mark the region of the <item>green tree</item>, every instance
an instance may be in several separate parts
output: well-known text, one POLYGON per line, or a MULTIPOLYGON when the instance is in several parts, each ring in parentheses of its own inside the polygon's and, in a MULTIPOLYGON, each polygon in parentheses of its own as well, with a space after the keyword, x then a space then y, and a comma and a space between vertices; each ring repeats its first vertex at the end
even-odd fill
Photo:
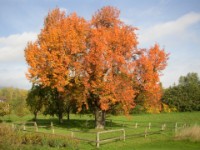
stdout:
POLYGON ((29 106, 29 110, 34 114, 34 120, 36 121, 39 110, 40 112, 43 106, 45 95, 44 89, 39 85, 34 85, 34 83, 31 89, 28 94, 26 101, 27 105, 29 106))
POLYGON ((46 115, 48 114, 52 116, 57 115, 59 120, 59 123, 63 123, 63 118, 65 111, 64 98, 63 94, 62 94, 55 89, 48 88, 48 90, 44 93, 46 93, 46 97, 44 107, 45 108, 44 113, 46 115))
POLYGON ((52 116, 57 115, 59 119, 59 122, 62 123, 63 121, 63 116, 66 115, 67 115, 68 120, 70 120, 70 113, 74 112, 74 113, 78 111, 78 109, 77 105, 81 105, 77 103, 82 97, 83 92, 82 91, 84 87, 82 84, 77 84, 73 83, 76 82, 72 79, 71 81, 70 79, 70 86, 65 86, 66 92, 61 94, 57 89, 52 89, 49 87, 43 88, 46 89, 42 92, 45 93, 44 100, 44 114, 46 115, 48 114, 52 116))
POLYGON ((171 107, 175 107, 180 111, 199 111, 200 109, 200 81, 197 73, 189 73, 185 76, 181 76, 179 79, 179 81, 178 85, 173 85, 175 86, 170 87, 164 91, 164 94, 162 100, 163 102, 171 107))

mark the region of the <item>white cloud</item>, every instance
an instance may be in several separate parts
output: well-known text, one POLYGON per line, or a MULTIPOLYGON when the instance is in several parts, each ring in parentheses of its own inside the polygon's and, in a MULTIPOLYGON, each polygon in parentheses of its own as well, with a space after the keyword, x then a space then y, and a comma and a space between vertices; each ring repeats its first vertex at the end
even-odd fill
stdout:
POLYGON ((200 61, 199 59, 200 55, 199 48, 200 44, 200 40, 199 31, 194 28, 194 25, 200 25, 200 13, 191 12, 189 13, 184 15, 174 20, 158 24, 157 24, 146 29, 141 30, 137 31, 139 32, 139 37, 140 47, 147 47, 151 46, 156 42, 158 42, 161 46, 162 48, 164 45, 165 50, 170 53, 170 58, 168 61, 168 65, 166 69, 163 73, 165 74, 161 77, 161 79, 164 87, 168 87, 169 86, 174 84, 172 83, 177 83, 179 78, 181 75, 185 75, 190 72, 195 72, 199 74, 200 76, 200 65, 199 67, 200 61))
POLYGON ((25 32, 26 33, 18 34, 11 35, 7 37, 0 37, 0 61, 1 63, 10 62, 20 62, 24 61, 24 49, 28 41, 32 41, 36 39, 37 35, 36 33, 30 32, 29 33, 25 32))
POLYGON ((6 65, 1 65, 0 68, 0 87, 15 87, 25 89, 30 89, 31 85, 27 79, 26 80, 25 73, 27 72, 27 68, 26 65, 22 65, 16 64, 18 65, 13 64, 10 64, 6 65))
POLYGON ((25 61, 24 54, 24 50, 26 45, 28 41, 32 41, 36 40, 37 34, 32 32, 27 33, 27 32, 24 33, 11 35, 7 37, 0 37, 0 87, 5 86, 9 86, 21 88, 29 89, 31 84, 28 81, 25 76, 25 74, 27 71, 27 67, 25 61))
POLYGON ((193 72, 198 73, 199 76, 200 74, 200 61, 196 59, 192 60, 188 61, 190 62, 187 61, 183 62, 177 61, 179 62, 170 62, 169 65, 163 73, 165 75, 161 76, 161 81, 163 84, 163 85, 165 88, 171 86, 169 85, 173 85, 174 83, 178 84, 179 77, 182 76, 186 76, 189 72, 193 72))
POLYGON ((180 38, 183 33, 187 32, 187 29, 191 26, 199 22, 200 22, 200 13, 193 12, 189 12, 191 13, 186 14, 175 20, 163 23, 158 24, 145 30, 141 31, 141 33, 139 36, 139 41, 142 43, 148 43, 153 41, 154 42, 163 38, 171 36, 176 36, 177 34, 180 38))

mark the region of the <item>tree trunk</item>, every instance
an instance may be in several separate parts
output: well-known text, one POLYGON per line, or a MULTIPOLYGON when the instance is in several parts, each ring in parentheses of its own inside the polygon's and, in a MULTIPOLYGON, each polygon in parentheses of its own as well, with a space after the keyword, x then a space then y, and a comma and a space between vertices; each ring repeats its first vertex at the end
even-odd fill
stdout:
POLYGON ((67 118, 69 122, 70 119, 70 111, 67 111, 67 118))
POLYGON ((105 111, 98 108, 95 110, 95 117, 96 129, 104 129, 105 125, 105 118, 106 112, 105 111))
POLYGON ((34 112, 34 121, 38 120, 37 119, 37 112, 34 112))
POLYGON ((63 122, 63 116, 64 109, 63 105, 64 107, 63 100, 64 100, 61 94, 58 93, 58 99, 57 103, 58 111, 59 123, 62 124, 63 122))
POLYGON ((59 123, 62 124, 63 122, 63 114, 64 113, 60 112, 58 118, 59 116, 59 123))

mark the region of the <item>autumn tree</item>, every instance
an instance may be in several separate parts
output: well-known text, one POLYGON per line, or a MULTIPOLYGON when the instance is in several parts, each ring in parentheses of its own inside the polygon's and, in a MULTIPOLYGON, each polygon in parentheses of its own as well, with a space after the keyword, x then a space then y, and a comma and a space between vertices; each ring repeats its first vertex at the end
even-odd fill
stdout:
POLYGON ((143 107, 145 108, 147 112, 153 113, 157 113, 160 112, 161 108, 161 103, 162 91, 160 83, 160 77, 162 70, 164 70, 167 65, 167 61, 169 56, 164 50, 160 48, 158 44, 156 44, 148 50, 146 49, 142 49, 139 57, 136 61, 136 65, 134 73, 135 73, 134 87, 137 91, 136 98, 138 103, 142 103, 143 107))
POLYGON ((89 94, 90 100, 95 113, 96 128, 104 128, 105 122, 105 112, 113 105, 118 103, 122 103, 123 108, 126 113, 128 113, 130 109, 134 107, 134 91, 132 87, 131 79, 132 77, 131 68, 133 64, 132 61, 132 56, 135 55, 137 42, 135 32, 134 34, 135 28, 124 24, 119 18, 120 11, 115 8, 107 6, 109 7, 104 7, 98 11, 96 13, 92 18, 91 23, 91 29, 89 33, 89 52, 85 58, 85 68, 87 75, 85 78, 85 85, 89 94))
MULTIPOLYGON (((83 18, 79 17, 74 13, 67 16, 57 8, 49 13, 44 22, 44 27, 38 36, 37 41, 28 43, 25 51, 25 55, 29 68, 27 76, 30 81, 43 87, 49 87, 56 93, 52 94, 55 96, 52 102, 52 106, 58 104, 65 106, 64 104, 73 104, 70 102, 75 102, 77 111, 81 111, 83 107, 94 111, 96 123, 96 128, 104 128, 105 124, 105 115, 107 111, 117 104, 123 109, 126 115, 135 106, 134 97, 138 95, 142 91, 146 98, 152 96, 151 100, 145 100, 145 105, 158 103, 160 97, 158 84, 160 71, 163 70, 166 65, 167 56, 164 51, 160 49, 157 44, 149 50, 142 50, 137 48, 138 41, 135 32, 136 28, 125 24, 119 19, 120 11, 114 7, 106 6, 99 10, 93 15, 91 20, 87 21, 83 18)), ((62 114, 59 114, 59 120, 62 120, 62 114)), ((62 113, 62 108, 58 108, 62 113)))
MULTIPOLYGON (((83 18, 79 17, 74 13, 67 16, 66 17, 65 13, 56 8, 48 14, 44 22, 44 27, 38 37, 37 41, 33 42, 29 42, 25 50, 25 55, 29 68, 27 76, 29 80, 35 84, 43 85, 41 86, 46 87, 50 87, 56 91, 57 91, 56 96, 58 102, 63 103, 65 94, 68 92, 66 87, 71 86, 70 80, 73 78, 76 82, 78 84, 80 76, 82 75, 82 61, 83 57, 86 52, 86 36, 88 29, 88 24, 83 18)), ((61 112, 59 115, 59 119, 62 123, 63 116, 61 112)))

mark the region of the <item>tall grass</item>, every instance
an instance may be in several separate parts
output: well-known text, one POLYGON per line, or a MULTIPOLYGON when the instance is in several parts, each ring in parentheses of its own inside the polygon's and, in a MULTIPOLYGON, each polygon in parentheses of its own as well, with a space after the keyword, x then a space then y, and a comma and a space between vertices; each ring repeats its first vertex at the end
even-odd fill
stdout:
POLYGON ((23 132, 18 130, 14 130, 10 125, 4 124, 0 124, 0 149, 3 150, 11 150, 16 149, 14 150, 29 149, 40 149, 42 148, 49 149, 53 148, 58 149, 66 149, 75 150, 79 149, 78 146, 78 141, 72 139, 68 137, 65 137, 56 135, 44 134, 40 133, 36 133, 30 132, 31 133, 23 132), (39 148, 34 148, 37 147, 39 148))
POLYGON ((187 140, 196 142, 200 141, 200 126, 196 125, 195 125, 191 127, 184 128, 177 133, 175 137, 175 139, 180 140, 187 140))

